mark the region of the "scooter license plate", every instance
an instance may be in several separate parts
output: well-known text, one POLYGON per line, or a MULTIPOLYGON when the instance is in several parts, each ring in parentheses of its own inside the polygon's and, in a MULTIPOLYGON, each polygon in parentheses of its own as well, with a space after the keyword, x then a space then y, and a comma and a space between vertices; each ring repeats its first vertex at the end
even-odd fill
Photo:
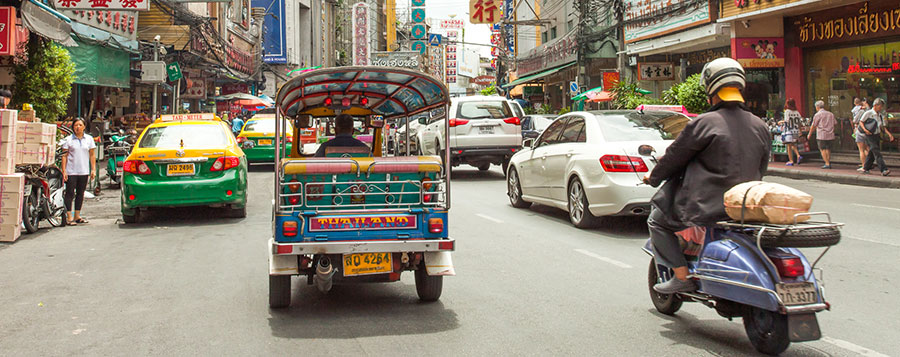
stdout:
POLYGON ((353 276, 375 274, 389 273, 393 271, 393 267, 391 258, 391 253, 357 253, 353 254, 343 254, 343 276, 353 276))
POLYGON ((783 302, 786 306, 812 304, 817 302, 817 292, 813 283, 806 282, 802 283, 784 283, 776 284, 776 291, 783 302))

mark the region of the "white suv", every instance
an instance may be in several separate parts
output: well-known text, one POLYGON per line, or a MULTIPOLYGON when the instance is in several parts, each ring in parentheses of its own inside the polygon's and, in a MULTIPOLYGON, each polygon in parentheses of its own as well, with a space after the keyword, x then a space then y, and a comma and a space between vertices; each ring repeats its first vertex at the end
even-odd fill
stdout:
POLYGON ((516 113, 522 109, 502 96, 473 96, 472 97, 452 98, 449 111, 450 143, 444 143, 445 117, 428 119, 426 127, 419 130, 420 150, 425 155, 439 155, 449 144, 450 152, 450 165, 455 166, 466 164, 476 167, 482 171, 488 170, 491 164, 501 165, 505 174, 510 157, 522 148, 520 117, 516 113))

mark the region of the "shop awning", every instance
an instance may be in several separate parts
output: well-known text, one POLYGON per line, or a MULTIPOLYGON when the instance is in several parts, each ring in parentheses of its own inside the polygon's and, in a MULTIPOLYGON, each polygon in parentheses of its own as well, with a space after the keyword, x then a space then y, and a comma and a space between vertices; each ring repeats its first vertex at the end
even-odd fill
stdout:
POLYGON ((130 82, 130 54, 127 52, 78 40, 75 40, 79 46, 66 48, 71 55, 71 59, 75 66, 75 83, 89 85, 125 88, 129 88, 130 82))
POLYGON ((536 80, 555 73, 567 68, 575 64, 575 61, 549 70, 548 70, 531 75, 519 78, 513 81, 502 86, 505 89, 536 80))

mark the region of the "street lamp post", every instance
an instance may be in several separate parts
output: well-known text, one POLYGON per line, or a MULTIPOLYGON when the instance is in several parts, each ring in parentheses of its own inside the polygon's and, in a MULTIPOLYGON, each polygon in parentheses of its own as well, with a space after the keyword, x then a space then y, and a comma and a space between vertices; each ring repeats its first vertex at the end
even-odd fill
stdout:
MULTIPOLYGON (((158 84, 154 82, 153 87, 152 112, 152 119, 156 119, 158 112, 157 106, 158 90, 158 84)), ((158 61, 159 51, 159 43, 160 37, 158 34, 154 39, 154 49, 153 58, 154 62, 158 61)))

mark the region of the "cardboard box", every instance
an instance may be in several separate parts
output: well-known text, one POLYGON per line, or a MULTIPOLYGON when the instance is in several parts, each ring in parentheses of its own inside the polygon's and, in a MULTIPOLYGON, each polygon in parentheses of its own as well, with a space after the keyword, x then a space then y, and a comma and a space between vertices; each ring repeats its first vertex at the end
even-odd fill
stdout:
POLYGON ((46 151, 47 155, 45 156, 46 158, 45 165, 51 165, 55 164, 56 158, 57 143, 55 141, 50 144, 46 145, 46 151))
POLYGON ((0 175, 6 175, 15 173, 15 156, 8 158, 0 158, 0 175))
POLYGON ((23 111, 19 111, 17 120, 21 121, 30 122, 35 122, 35 118, 36 118, 34 110, 21 110, 23 111))
POLYGON ((55 140, 56 127, 54 124, 25 122, 19 121, 17 124, 17 131, 15 138, 17 143, 43 143, 48 144, 55 140))
MULTIPOLYGON (((21 222, 22 218, 23 192, 24 188, 24 175, 19 173, 8 175, 0 175, 0 226, 10 225, 14 225, 18 226, 21 222)), ((18 234, 13 234, 8 231, 4 231, 0 236, 0 240, 7 238, 13 241, 18 238, 18 234)))
POLYGON ((10 142, 0 141, 0 158, 4 158, 15 159, 16 142, 10 142))
POLYGON ((4 109, 0 109, 0 126, 14 126, 18 119, 18 111, 16 110, 4 109))
POLYGON ((21 235, 21 224, 0 224, 0 242, 15 242, 21 235))
POLYGON ((47 151, 47 145, 36 143, 30 143, 26 144, 17 144, 15 165, 43 164, 47 159, 48 152, 47 151))
POLYGON ((14 143, 17 141, 18 125, 11 125, 9 126, 0 126, 0 143, 14 143))
POLYGON ((57 126, 54 124, 45 123, 41 123, 42 127, 42 135, 40 143, 44 144, 50 144, 56 142, 56 138, 57 126))

